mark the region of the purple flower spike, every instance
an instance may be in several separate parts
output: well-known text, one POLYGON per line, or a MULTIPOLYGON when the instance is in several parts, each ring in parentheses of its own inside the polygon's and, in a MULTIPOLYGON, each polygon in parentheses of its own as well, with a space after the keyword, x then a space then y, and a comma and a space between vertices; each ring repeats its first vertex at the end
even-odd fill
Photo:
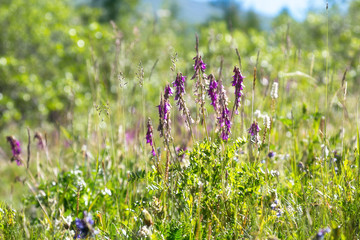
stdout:
POLYGON ((185 120, 186 126, 189 130, 190 128, 190 126, 193 121, 191 117, 190 113, 186 105, 185 101, 183 97, 185 94, 185 84, 186 76, 183 76, 182 73, 178 73, 176 78, 174 82, 172 83, 173 85, 176 89, 175 96, 175 100, 177 101, 176 105, 178 106, 182 116, 185 116, 185 120))
POLYGON ((21 153, 21 147, 20 142, 13 137, 11 136, 6 137, 7 140, 10 144, 12 152, 12 156, 13 155, 11 160, 16 162, 18 166, 22 165, 22 160, 20 155, 21 153))
POLYGON ((168 114, 170 110, 171 106, 169 102, 167 101, 165 101, 163 107, 163 109, 164 119, 168 119, 168 114))
POLYGON ((211 100, 211 104, 214 108, 215 110, 217 109, 217 105, 218 93, 217 94, 218 83, 215 78, 211 73, 208 77, 209 82, 210 81, 208 90, 208 94, 211 100))
POLYGON ((175 99, 175 100, 179 100, 180 97, 185 94, 185 84, 186 76, 183 76, 182 73, 178 73, 176 78, 174 82, 172 83, 175 88, 176 88, 175 99))
POLYGON ((255 136, 259 133, 260 129, 256 121, 254 121, 249 129, 248 133, 252 134, 251 135, 251 136, 255 136))
POLYGON ((195 60, 194 66, 194 70, 195 72, 192 78, 191 79, 197 78, 195 77, 198 76, 199 73, 200 75, 200 70, 203 74, 204 73, 206 69, 206 65, 203 61, 201 57, 201 56, 196 55, 198 56, 196 56, 192 59, 195 60))
POLYGON ((199 57, 197 56, 192 59, 195 60, 194 69, 194 71, 201 70, 203 73, 206 69, 206 65, 202 60, 201 56, 199 57))
POLYGON ((170 113, 171 105, 169 99, 169 97, 173 94, 172 90, 168 84, 165 88, 165 90, 164 95, 161 95, 161 97, 160 104, 156 107, 158 107, 159 115, 159 123, 158 130, 160 133, 160 137, 165 137, 167 142, 170 138, 171 124, 170 113))
POLYGON ((241 75, 240 69, 235 66, 233 71, 234 73, 232 84, 235 88, 235 104, 234 102, 235 108, 235 113, 238 114, 238 108, 240 104, 242 93, 243 87, 243 80, 245 77, 241 75))
POLYGON ((230 112, 228 108, 228 101, 224 87, 221 81, 219 81, 218 85, 218 89, 217 89, 219 97, 219 105, 217 109, 218 119, 218 124, 217 128, 221 133, 221 139, 228 142, 229 136, 231 133, 231 123, 229 114, 230 112))
POLYGON ((156 154, 154 149, 153 140, 153 129, 150 118, 148 118, 147 127, 146 139, 146 143, 150 143, 149 144, 152 148, 152 155, 155 156, 156 154))
POLYGON ((227 115, 224 119, 225 125, 225 127, 223 131, 222 132, 221 136, 224 141, 228 141, 230 133, 231 133, 230 128, 231 130, 231 123, 228 116, 227 115))
POLYGON ((171 87, 169 86, 171 85, 167 85, 165 88, 164 93, 164 97, 166 100, 170 98, 169 97, 173 95, 173 91, 171 87))

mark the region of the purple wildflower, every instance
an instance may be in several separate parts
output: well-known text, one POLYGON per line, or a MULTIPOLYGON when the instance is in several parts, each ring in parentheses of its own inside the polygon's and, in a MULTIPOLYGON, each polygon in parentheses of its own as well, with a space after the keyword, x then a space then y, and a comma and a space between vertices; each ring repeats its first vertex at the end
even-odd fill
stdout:
POLYGON ((16 162, 18 166, 22 165, 22 160, 20 155, 21 153, 21 149, 20 142, 13 137, 13 136, 10 136, 6 137, 7 140, 10 144, 12 152, 12 156, 13 155, 11 160, 16 162))
POLYGON ((168 114, 169 116, 168 112, 169 114, 171 107, 170 103, 166 100, 164 99, 163 109, 163 113, 164 119, 168 119, 168 114))
POLYGON ((200 56, 196 56, 192 59, 195 60, 194 69, 194 71, 196 71, 200 69, 201 69, 201 70, 203 73, 206 69, 206 64, 202 61, 202 57, 201 56, 199 57, 200 56))
POLYGON ((37 139, 38 140, 38 144, 37 144, 39 148, 40 149, 44 149, 45 145, 45 142, 43 138, 41 133, 37 132, 36 133, 34 137, 34 139, 37 139))
POLYGON ((328 232, 329 234, 331 230, 328 226, 327 228, 321 229, 319 230, 317 234, 313 239, 316 240, 320 240, 324 239, 325 236, 328 232))
POLYGON ((211 104, 214 108, 216 111, 217 105, 217 101, 218 95, 217 93, 218 83, 215 78, 211 73, 208 77, 209 83, 208 94, 211 100, 211 104))
POLYGON ((191 117, 190 112, 185 103, 183 96, 186 92, 185 91, 185 84, 186 76, 183 76, 182 73, 178 73, 176 78, 174 82, 172 83, 175 88, 176 88, 175 99, 176 101, 177 99, 177 103, 176 105, 178 106, 182 116, 185 116, 185 120, 186 126, 189 130, 190 128, 190 126, 193 121, 193 120, 191 117))
POLYGON ((231 124, 229 116, 229 111, 226 107, 222 112, 221 123, 221 127, 222 125, 223 130, 221 134, 222 139, 225 141, 227 141, 231 132, 231 124))
POLYGON ((146 139, 146 143, 149 143, 152 148, 152 155, 154 156, 156 155, 153 143, 153 128, 151 123, 151 119, 149 118, 148 117, 147 128, 146 139))
POLYGON ((75 224, 77 228, 77 233, 74 237, 74 239, 78 238, 83 239, 87 238, 88 235, 92 234, 96 234, 96 232, 93 228, 94 222, 91 216, 91 214, 87 214, 86 210, 85 212, 84 210, 84 215, 83 219, 76 218, 75 223, 75 224))
POLYGON ((193 60, 195 60, 194 66, 194 70, 195 72, 192 78, 191 79, 197 78, 195 77, 198 76, 199 73, 200 75, 200 70, 203 74, 204 73, 206 69, 206 65, 203 61, 201 56, 198 55, 194 57, 193 60))
POLYGON ((276 154, 276 152, 270 151, 268 154, 269 159, 270 158, 273 158, 276 154))
POLYGON ((160 137, 163 136, 164 122, 164 110, 163 112, 164 104, 163 97, 161 94, 161 98, 160 103, 157 107, 158 107, 159 117, 159 123, 158 130, 160 133, 160 137))
POLYGON ((167 143, 170 138, 171 124, 170 113, 171 105, 169 101, 169 96, 173 95, 171 87, 168 84, 165 88, 164 98, 162 95, 161 97, 160 104, 156 107, 158 107, 159 115, 159 123, 158 130, 160 133, 160 137, 164 136, 167 143))
POLYGON ((187 149, 186 146, 181 146, 183 147, 176 147, 176 152, 179 160, 182 161, 180 160, 184 159, 186 150, 187 149))
MULTIPOLYGON (((171 107, 169 100, 170 96, 174 95, 173 94, 173 91, 169 84, 165 87, 164 94, 164 99, 162 107, 163 115, 162 115, 164 119, 168 119, 168 117, 171 107)), ((160 112, 160 109, 159 110, 160 112)))
POLYGON ((172 95, 172 89, 168 86, 165 88, 164 99, 161 96, 161 99, 160 104, 156 107, 158 107, 159 116, 160 118, 165 120, 168 119, 168 114, 171 108, 171 106, 168 100, 170 98, 168 97, 172 95))
POLYGON ((175 100, 179 100, 180 97, 184 94, 185 94, 185 84, 186 76, 183 76, 182 73, 178 73, 176 78, 174 82, 172 83, 176 90, 175 100))
POLYGON ((230 112, 228 108, 228 100, 226 94, 226 92, 223 86, 221 81, 219 81, 218 91, 219 99, 219 108, 217 109, 218 117, 218 130, 220 130, 221 134, 221 138, 225 141, 227 141, 231 132, 231 123, 229 115, 230 112))
POLYGON ((252 134, 250 135, 253 136, 257 136, 258 132, 259 134, 260 129, 256 121, 254 121, 249 129, 248 133, 252 134))
POLYGON ((297 165, 300 171, 304 171, 305 169, 305 167, 303 163, 301 162, 300 161, 297 165))
POLYGON ((239 107, 242 94, 243 87, 243 80, 245 77, 241 75, 240 69, 235 66, 233 71, 234 73, 232 84, 235 88, 235 101, 234 105, 235 109, 235 113, 238 114, 238 107, 239 107))
POLYGON ((164 93, 164 97, 165 99, 169 99, 169 97, 173 95, 173 91, 171 87, 169 86, 171 85, 167 85, 165 88, 164 93))

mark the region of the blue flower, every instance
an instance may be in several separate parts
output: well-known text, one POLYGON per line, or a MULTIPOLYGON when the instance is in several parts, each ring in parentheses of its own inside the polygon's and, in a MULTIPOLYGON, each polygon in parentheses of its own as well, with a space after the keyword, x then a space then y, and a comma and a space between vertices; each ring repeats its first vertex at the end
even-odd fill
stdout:
POLYGON ((87 214, 86 210, 85 212, 84 210, 84 215, 83 219, 76 218, 75 223, 77 230, 76 234, 74 238, 74 239, 78 238, 83 239, 87 237, 92 234, 96 234, 96 233, 93 228, 94 222, 91 216, 91 214, 87 214))
POLYGON ((268 154, 269 159, 270 158, 273 158, 276 154, 276 152, 270 151, 268 154))
POLYGON ((313 239, 316 240, 320 240, 324 239, 324 238, 326 234, 331 232, 331 230, 328 226, 327 228, 321 229, 319 230, 317 234, 313 239))

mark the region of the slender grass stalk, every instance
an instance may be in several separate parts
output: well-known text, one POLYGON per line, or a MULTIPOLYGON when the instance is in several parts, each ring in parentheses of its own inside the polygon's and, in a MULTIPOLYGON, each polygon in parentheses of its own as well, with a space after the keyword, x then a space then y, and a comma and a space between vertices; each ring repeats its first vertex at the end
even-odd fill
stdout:
MULTIPOLYGON (((357 102, 356 109, 356 121, 357 127, 356 131, 357 143, 357 150, 358 166, 358 177, 357 181, 359 185, 360 184, 359 179, 360 181, 360 144, 359 127, 359 122, 358 107, 359 97, 357 102)), ((359 195, 360 191, 358 191, 358 193, 359 195)))
POLYGON ((238 56, 239 68, 241 72, 242 70, 242 65, 240 53, 239 54, 238 48, 234 49, 236 50, 237 58, 238 56))
MULTIPOLYGON (((323 160, 324 166, 321 171, 322 173, 322 177, 323 181, 322 185, 323 189, 323 196, 324 200, 323 205, 325 205, 326 201, 325 186, 324 186, 327 181, 326 182, 327 164, 327 158, 326 154, 327 146, 327 125, 329 116, 328 109, 328 91, 329 71, 329 55, 330 57, 329 50, 329 18, 328 5, 328 1, 326 4, 327 23, 326 44, 326 63, 325 84, 325 113, 324 134, 324 140, 323 138, 324 145, 323 160)), ((325 214, 327 210, 325 206, 323 206, 323 212, 324 210, 323 219, 323 224, 325 225, 326 223, 327 215, 325 214)))
POLYGON ((44 206, 38 198, 38 197, 32 186, 31 186, 29 182, 26 181, 26 183, 31 191, 35 198, 38 202, 43 212, 48 223, 50 227, 52 226, 51 221, 45 207, 44 206))
MULTIPOLYGON (((198 97, 197 104, 200 103, 200 115, 201 113, 200 124, 202 124, 204 127, 204 131, 208 140, 209 140, 209 136, 207 128, 206 120, 205 116, 206 112, 205 105, 205 80, 202 75, 200 69, 195 69, 195 71, 199 71, 198 72, 197 76, 200 89, 200 97, 198 97)), ((195 35, 196 39, 196 43, 195 47, 196 53, 196 59, 199 59, 199 38, 197 34, 195 35)))
POLYGON ((205 114, 206 114, 204 97, 205 95, 204 90, 205 92, 205 82, 202 76, 201 78, 199 73, 199 76, 201 84, 201 100, 202 98, 201 107, 202 119, 202 123, 204 126, 204 130, 206 134, 207 140, 209 140, 209 136, 207 128, 206 118, 205 114))
MULTIPOLYGON (((146 134, 146 120, 147 122, 145 115, 146 117, 145 103, 145 99, 144 86, 142 86, 142 103, 143 109, 142 113, 143 119, 143 125, 142 123, 143 132, 142 136, 145 136, 146 134)), ((148 163, 146 159, 146 147, 144 142, 144 138, 142 138, 141 143, 143 151, 142 150, 143 161, 145 164, 145 171, 148 172, 148 163)))
POLYGON ((27 128, 28 139, 27 152, 27 161, 26 168, 29 169, 30 160, 31 152, 31 148, 30 150, 31 141, 30 130, 31 129, 27 128))
POLYGON ((327 27, 326 44, 326 65, 325 82, 326 86, 325 93, 325 117, 324 136, 324 144, 326 145, 327 134, 327 130, 328 112, 328 88, 329 72, 328 68, 329 64, 329 25, 329 18, 328 5, 328 1, 326 4, 327 23, 327 27))
POLYGON ((292 128, 293 144, 293 154, 292 169, 294 176, 295 179, 297 175, 296 160, 296 145, 295 130, 294 117, 293 112, 293 108, 291 111, 292 128))
POLYGON ((253 78, 252 93, 252 109, 251 122, 255 121, 254 120, 254 108, 255 98, 255 94, 256 78, 256 74, 257 70, 255 66, 254 68, 253 78))
POLYGON ((345 69, 345 71, 343 75, 341 87, 343 95, 343 99, 342 118, 342 157, 346 156, 345 155, 344 141, 345 135, 345 118, 346 104, 347 86, 347 82, 345 81, 346 77, 347 69, 345 69))

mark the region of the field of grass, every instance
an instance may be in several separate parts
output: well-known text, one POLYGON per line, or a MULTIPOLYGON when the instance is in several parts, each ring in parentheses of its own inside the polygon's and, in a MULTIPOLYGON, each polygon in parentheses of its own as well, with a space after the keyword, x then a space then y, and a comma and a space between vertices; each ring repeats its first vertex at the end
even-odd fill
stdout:
POLYGON ((347 12, 341 12, 335 3, 319 12, 309 13, 303 22, 297 22, 284 12, 273 20, 271 30, 230 28, 225 21, 215 20, 199 26, 189 26, 174 19, 155 19, 150 15, 127 15, 119 21, 101 21, 101 10, 87 7, 73 7, 62 1, 12 0, 0 5, 0 203, 0 239, 305 239, 360 239, 360 149, 358 108, 360 88, 360 58, 359 1, 351 1, 347 12))

